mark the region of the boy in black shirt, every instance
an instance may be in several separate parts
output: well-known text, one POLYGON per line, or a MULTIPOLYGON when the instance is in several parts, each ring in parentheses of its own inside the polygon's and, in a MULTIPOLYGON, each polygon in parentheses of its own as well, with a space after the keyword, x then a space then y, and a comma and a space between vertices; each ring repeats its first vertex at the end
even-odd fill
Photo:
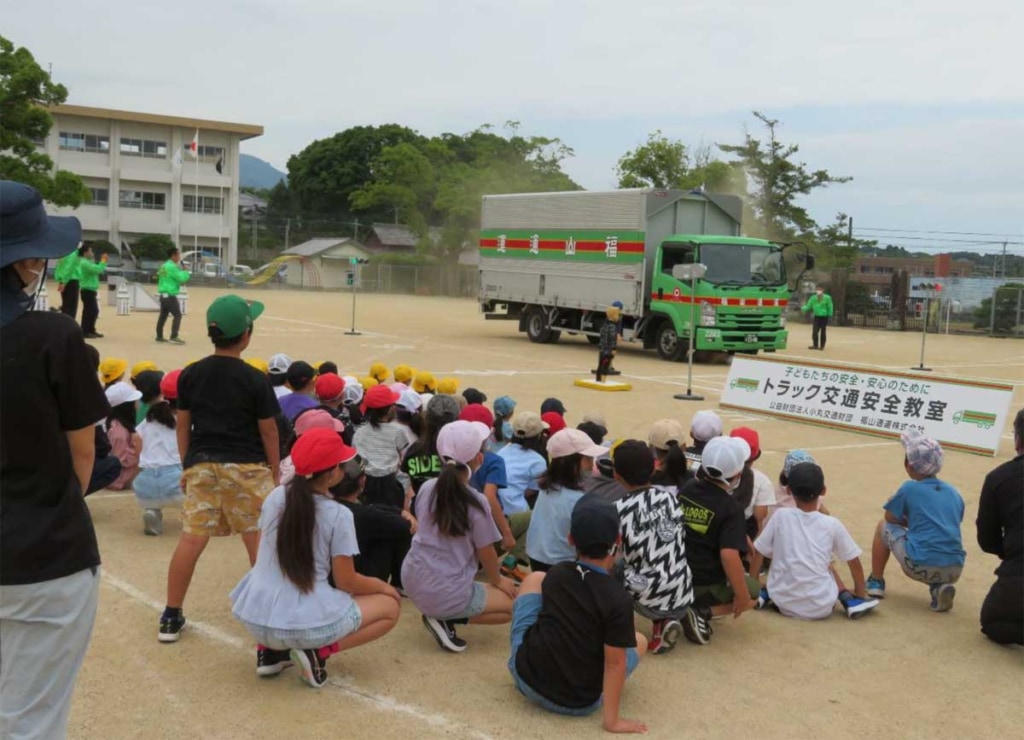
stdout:
POLYGON ((241 360, 241 353, 248 347, 255 319, 263 313, 263 304, 247 301, 233 294, 217 298, 207 310, 208 333, 215 347, 214 354, 182 370, 178 383, 177 437, 182 458, 185 499, 182 511, 182 532, 168 570, 167 605, 160 621, 158 639, 162 642, 177 642, 186 623, 181 609, 197 562, 211 536, 241 535, 252 565, 255 561, 259 539, 259 516, 263 501, 279 480, 280 446, 276 417, 280 411, 273 389, 261 372, 241 360))
POLYGON ((732 613, 735 618, 753 607, 761 589, 758 581, 746 575, 741 559, 747 550, 744 510, 731 493, 739 484, 750 449, 746 442, 738 438, 717 437, 710 440, 704 448, 697 479, 684 486, 678 495, 686 524, 687 554, 694 581, 695 608, 693 612, 695 619, 684 624, 686 637, 697 644, 707 644, 711 635, 711 618, 732 613))
POLYGON ((599 356, 597 369, 595 373, 597 382, 603 382, 610 373, 612 361, 616 353, 618 334, 618 323, 621 313, 619 307, 611 306, 606 310, 606 319, 602 324, 599 334, 599 356))
POLYGON ((508 667, 518 691, 536 704, 557 714, 587 716, 603 706, 603 725, 608 732, 647 732, 645 723, 619 717, 620 699, 625 679, 637 666, 646 649, 646 640, 634 630, 632 598, 609 573, 621 538, 619 518, 614 505, 586 495, 575 506, 571 515, 570 542, 577 548, 577 561, 557 564, 547 573, 530 574, 522 583, 512 612, 511 649, 508 667))

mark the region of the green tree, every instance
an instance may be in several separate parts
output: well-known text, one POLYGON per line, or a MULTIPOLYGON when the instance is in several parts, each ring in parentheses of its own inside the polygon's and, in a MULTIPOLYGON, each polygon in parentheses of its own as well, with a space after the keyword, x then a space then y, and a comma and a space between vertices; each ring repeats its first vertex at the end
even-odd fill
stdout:
POLYGON ((852 237, 850 217, 844 213, 838 213, 833 223, 815 229, 811 249, 815 254, 819 268, 823 269, 836 268, 852 269, 858 257, 868 250, 874 249, 877 245, 876 241, 852 237))
POLYGON ((992 326, 995 334, 1015 334, 1021 331, 1022 327, 1018 326, 1018 300, 1024 300, 1019 294, 1024 288, 1024 283, 1006 283, 997 289, 995 296, 996 301, 994 323, 992 314, 993 310, 993 297, 985 298, 975 312, 975 321, 974 328, 987 328, 992 326))
POLYGON ((24 48, 15 48, 12 42, 0 35, 0 179, 14 180, 36 187, 46 200, 60 206, 75 207, 90 200, 90 193, 78 176, 66 171, 54 171, 53 160, 37 148, 36 142, 44 140, 52 127, 53 120, 46 108, 63 103, 67 97, 67 89, 62 85, 54 83, 49 74, 38 65, 30 52, 24 48))
POLYGON ((688 190, 701 187, 710 192, 742 192, 743 181, 742 172, 739 168, 712 158, 710 147, 699 147, 692 151, 681 141, 667 137, 658 129, 648 136, 647 142, 628 152, 619 159, 616 169, 619 188, 645 187, 688 190))
POLYGON ((781 122, 755 110, 752 115, 767 128, 767 141, 754 138, 748 131, 742 144, 717 144, 720 150, 735 157, 733 163, 744 171, 750 183, 747 203, 754 222, 747 228, 771 239, 788 240, 813 233, 818 225, 805 209, 797 203, 798 198, 828 185, 848 182, 853 178, 832 176, 827 170, 809 170, 805 164, 793 160, 800 148, 794 144, 785 144, 780 141, 776 131, 781 122))
POLYGON ((168 252, 176 246, 173 240, 169 235, 163 234, 145 234, 138 238, 131 246, 132 252, 138 260, 147 260, 162 261, 166 259, 168 252))

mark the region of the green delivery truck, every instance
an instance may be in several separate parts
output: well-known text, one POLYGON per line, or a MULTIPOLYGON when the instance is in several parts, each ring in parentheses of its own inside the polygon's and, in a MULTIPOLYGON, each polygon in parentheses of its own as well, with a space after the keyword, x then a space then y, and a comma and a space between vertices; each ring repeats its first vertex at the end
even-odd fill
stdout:
POLYGON ((596 344, 605 309, 616 300, 623 304, 623 338, 638 341, 670 362, 685 359, 691 335, 697 351, 758 353, 785 349, 787 340, 785 313, 791 295, 785 262, 798 262, 805 270, 813 267, 813 257, 804 252, 792 260, 783 259, 788 246, 741 236, 742 203, 738 197, 691 191, 634 189, 603 192, 588 191, 484 196, 482 209, 479 272, 479 303, 487 320, 516 320, 533 343, 557 342, 562 332, 585 335, 596 344), (687 265, 703 265, 707 270, 693 291, 687 265))

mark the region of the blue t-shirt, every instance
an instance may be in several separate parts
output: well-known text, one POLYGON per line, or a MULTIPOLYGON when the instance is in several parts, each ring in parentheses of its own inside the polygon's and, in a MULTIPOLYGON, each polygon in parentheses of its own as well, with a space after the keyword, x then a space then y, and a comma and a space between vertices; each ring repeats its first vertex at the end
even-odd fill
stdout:
POLYGON ((279 404, 281 408, 282 412, 289 421, 294 421, 301 411, 317 407, 318 405, 317 401, 308 395, 297 393, 291 393, 279 399, 279 404))
POLYGON ((476 491, 483 492, 486 484, 495 484, 499 490, 505 487, 507 483, 505 461, 498 455, 491 452, 485 452, 483 462, 480 467, 476 469, 471 478, 470 485, 476 491))
POLYGON ((911 560, 922 565, 939 567, 963 565, 965 558, 960 527, 965 511, 964 501, 958 491, 951 485, 936 478, 928 478, 920 481, 910 480, 904 483, 885 505, 884 509, 896 517, 907 521, 906 553, 911 560))
POLYGON ((502 449, 498 454, 504 461, 506 469, 507 486, 498 491, 503 510, 506 515, 527 511, 529 506, 524 493, 528 490, 539 490, 539 479, 545 474, 547 467, 546 461, 540 454, 515 443, 512 443, 502 449))
POLYGON ((584 495, 583 491, 572 489, 555 489, 551 491, 544 490, 540 491, 532 513, 527 534, 527 555, 532 559, 551 566, 564 561, 573 561, 576 557, 576 550, 568 541, 573 507, 584 495))

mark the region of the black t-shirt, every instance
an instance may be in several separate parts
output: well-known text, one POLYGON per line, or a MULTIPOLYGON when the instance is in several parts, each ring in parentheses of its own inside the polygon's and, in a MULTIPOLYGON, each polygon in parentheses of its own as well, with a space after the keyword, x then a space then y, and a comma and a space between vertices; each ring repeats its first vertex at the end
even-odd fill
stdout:
POLYGON ((65 432, 86 428, 105 418, 110 410, 78 324, 65 315, 49 312, 27 312, 0 330, 2 369, 0 376, 0 585, 30 584, 61 578, 101 563, 93 524, 76 476, 65 432))
POLYGON ((744 510, 730 494, 712 483, 695 479, 683 487, 679 495, 679 500, 683 511, 686 528, 686 544, 687 556, 695 587, 708 586, 726 582, 727 578, 721 563, 720 554, 721 549, 736 549, 742 554, 747 550, 744 510))
POLYGON ((627 648, 636 646, 632 598, 618 581, 597 569, 575 562, 563 562, 551 567, 542 584, 543 603, 537 622, 529 628, 515 658, 516 671, 525 683, 547 699, 561 706, 575 708, 589 707, 600 698, 603 690, 604 646, 627 648))
POLYGON ((184 463, 185 469, 200 463, 263 463, 267 461, 258 426, 259 420, 275 418, 281 412, 273 390, 262 373, 238 358, 213 355, 188 366, 179 377, 177 408, 191 413, 191 439, 184 463))
POLYGON ((1019 455, 990 472, 985 478, 980 497, 977 521, 977 539, 983 551, 998 555, 1003 560, 995 572, 998 576, 1024 576, 1024 455, 1019 455))
POLYGON ((388 577, 387 568, 390 563, 380 563, 377 555, 378 545, 383 542, 392 542, 396 540, 411 540, 411 523, 401 515, 401 511, 391 507, 357 503, 341 500, 340 503, 348 508, 352 513, 359 551, 359 555, 354 558, 355 570, 361 574, 384 579, 388 577))
POLYGON ((409 476, 414 493, 418 493, 421 487, 426 481, 439 477, 442 467, 440 459, 435 450, 431 449, 428 445, 421 441, 416 441, 407 449, 400 467, 402 471, 409 476))

